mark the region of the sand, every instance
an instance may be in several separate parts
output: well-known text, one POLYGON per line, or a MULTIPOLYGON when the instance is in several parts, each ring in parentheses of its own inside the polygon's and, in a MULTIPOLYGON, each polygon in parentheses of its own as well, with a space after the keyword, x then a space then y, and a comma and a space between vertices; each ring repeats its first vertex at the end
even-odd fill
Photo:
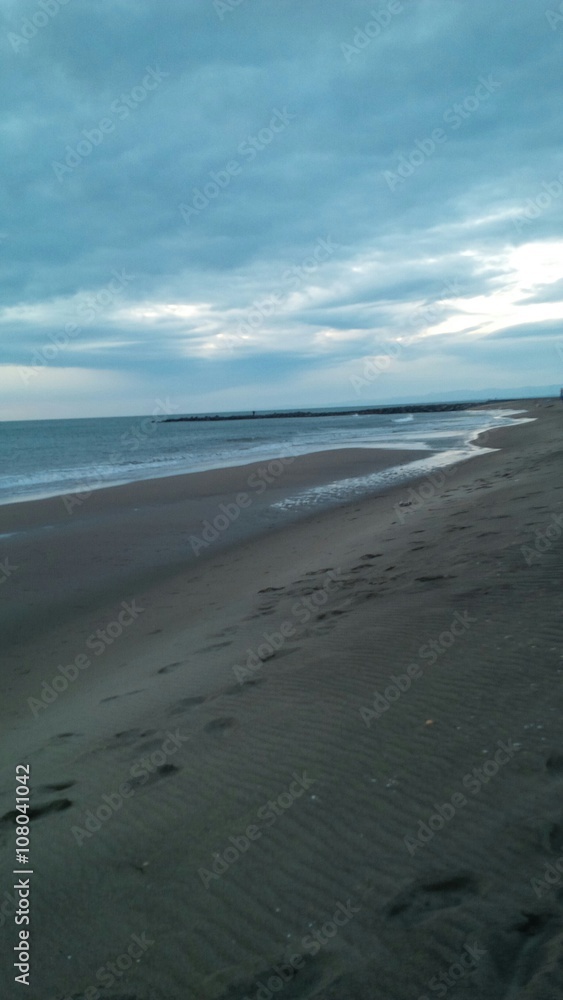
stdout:
MULTIPOLYGON (((563 409, 557 401, 523 401, 533 422, 487 434, 487 446, 499 449, 459 464, 432 482, 428 479, 270 530, 264 504, 255 500, 252 535, 241 520, 196 557, 188 548, 192 528, 243 489, 249 469, 201 475, 199 493, 186 476, 98 492, 70 516, 50 500, 0 509, 0 533, 16 524, 34 526, 34 550, 18 536, 3 539, 0 557, 18 565, 2 586, 2 597, 17 628, 9 632, 4 666, 2 798, 0 820, 3 883, 0 896, 3 996, 18 995, 9 962, 16 939, 10 890, 14 853, 15 766, 31 764, 32 961, 30 996, 55 1000, 102 997, 132 1000, 310 998, 368 1000, 433 996, 548 998, 563 996, 563 888, 562 587, 560 570, 563 535, 561 466, 563 409)), ((291 465, 292 484, 330 480, 370 460, 368 455, 325 453, 311 464, 291 465)))

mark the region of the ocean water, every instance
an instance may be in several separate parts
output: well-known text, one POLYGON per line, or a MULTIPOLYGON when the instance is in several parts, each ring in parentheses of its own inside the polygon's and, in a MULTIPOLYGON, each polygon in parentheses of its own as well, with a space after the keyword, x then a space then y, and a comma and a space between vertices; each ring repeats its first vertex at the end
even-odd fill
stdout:
POLYGON ((471 454, 475 435, 488 427, 512 424, 519 410, 490 410, 403 415, 348 415, 185 423, 163 422, 162 417, 98 418, 88 419, 0 422, 0 503, 93 490, 107 486, 183 473, 243 464, 278 457, 346 447, 406 448, 424 452, 440 452, 440 464, 471 454))

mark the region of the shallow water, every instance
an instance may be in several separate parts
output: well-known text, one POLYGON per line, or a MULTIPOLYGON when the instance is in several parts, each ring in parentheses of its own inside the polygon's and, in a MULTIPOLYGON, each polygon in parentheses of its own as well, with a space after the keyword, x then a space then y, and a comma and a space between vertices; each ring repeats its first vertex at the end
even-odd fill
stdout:
MULTIPOLYGON (((470 441, 480 431, 490 426, 509 425, 517 411, 468 411, 411 414, 403 416, 358 414, 321 417, 239 420, 225 422, 163 423, 164 410, 150 417, 8 422, 0 423, 0 457, 3 474, 0 478, 0 503, 95 489, 106 486, 208 469, 239 465, 287 455, 298 455, 329 449, 352 447, 404 449, 457 454, 460 449, 471 449, 470 441)), ((353 492, 355 487, 351 481, 348 486, 338 485, 339 496, 343 489, 353 492)), ((394 473, 389 470, 383 474, 386 483, 394 473)), ((380 481, 370 476, 370 487, 380 481)))

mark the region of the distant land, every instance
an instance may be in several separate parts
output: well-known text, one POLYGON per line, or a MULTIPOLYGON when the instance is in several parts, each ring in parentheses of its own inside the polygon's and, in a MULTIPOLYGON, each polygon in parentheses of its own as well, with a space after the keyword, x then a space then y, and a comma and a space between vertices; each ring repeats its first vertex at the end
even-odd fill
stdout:
POLYGON ((200 422, 267 419, 295 418, 355 415, 374 415, 454 411, 472 408, 478 406, 491 406, 500 402, 512 402, 516 404, 524 399, 559 397, 560 384, 547 386, 525 386, 510 390, 495 388, 484 390, 479 395, 463 390, 452 390, 447 401, 436 394, 429 394, 414 400, 399 397, 382 402, 376 406, 359 406, 353 402, 336 406, 299 408, 273 411, 257 410, 233 413, 213 413, 163 417, 157 422, 200 422))
MULTIPOLYGON (((471 401, 484 403, 485 401, 502 402, 525 399, 552 397, 558 397, 562 383, 557 384, 513 387, 485 387, 479 390, 459 389, 447 389, 447 398, 445 392, 420 394, 413 393, 408 396, 390 396, 384 399, 373 400, 371 405, 385 406, 390 405, 407 405, 413 403, 452 402, 456 401, 465 402, 471 401)), ((358 397, 344 401, 342 405, 353 406, 358 404, 358 397)), ((363 397, 369 396, 369 391, 367 387, 362 392, 363 397)))
POLYGON ((162 418, 161 423, 176 422, 198 422, 294 418, 304 418, 355 415, 375 415, 413 413, 457 411, 482 405, 489 405, 496 400, 449 402, 375 407, 346 409, 348 408, 333 409, 274 411, 254 411, 250 413, 193 415, 169 417, 162 418))

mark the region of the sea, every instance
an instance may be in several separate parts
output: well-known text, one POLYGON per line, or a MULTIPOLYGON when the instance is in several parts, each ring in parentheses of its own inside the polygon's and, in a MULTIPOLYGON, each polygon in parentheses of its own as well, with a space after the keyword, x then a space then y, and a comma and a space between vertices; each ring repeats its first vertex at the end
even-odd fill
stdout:
MULTIPOLYGON (((480 432, 492 427, 507 426, 518 421, 519 410, 491 410, 368 415, 346 411, 332 416, 323 416, 321 409, 306 417, 268 419, 262 414, 251 420, 237 418, 226 421, 166 422, 163 416, 14 421, 0 422, 0 504, 94 490, 113 485, 192 472, 349 447, 362 448, 411 449, 421 453, 416 472, 458 461, 479 451, 473 440, 480 432)), ((402 471, 390 470, 383 478, 388 482, 402 471)), ((334 484, 339 500, 346 483, 334 484)), ((315 493, 309 493, 308 503, 315 502, 315 493)))

